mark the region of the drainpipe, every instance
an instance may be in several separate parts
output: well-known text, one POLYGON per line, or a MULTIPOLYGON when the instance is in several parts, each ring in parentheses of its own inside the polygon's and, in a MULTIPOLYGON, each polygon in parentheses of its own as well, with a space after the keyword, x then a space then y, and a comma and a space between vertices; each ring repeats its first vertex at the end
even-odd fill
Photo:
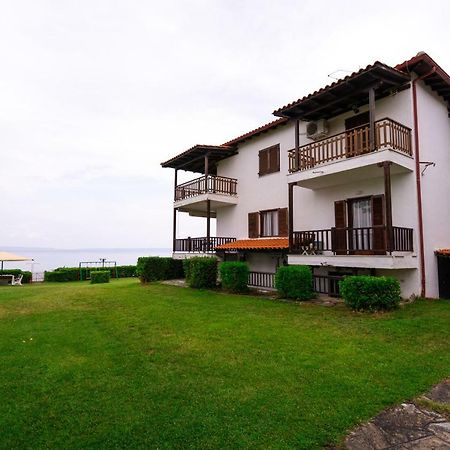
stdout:
POLYGON ((431 75, 436 71, 436 67, 434 65, 431 71, 419 77, 415 78, 412 82, 413 108, 414 135, 415 153, 416 184, 418 203, 418 214, 419 236, 419 258, 421 277, 421 297, 425 297, 426 293, 426 283, 425 265, 424 244, 423 217, 421 183, 420 160, 419 134, 418 127, 418 114, 417 95, 416 86, 417 82, 426 78, 431 75))

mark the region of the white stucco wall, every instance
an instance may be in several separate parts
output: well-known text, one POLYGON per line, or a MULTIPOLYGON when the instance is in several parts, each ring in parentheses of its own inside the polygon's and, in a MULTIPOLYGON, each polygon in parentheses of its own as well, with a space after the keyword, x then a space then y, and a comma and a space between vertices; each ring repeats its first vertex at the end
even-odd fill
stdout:
POLYGON ((234 236, 238 238, 248 238, 248 213, 262 210, 288 207, 288 189, 286 178, 288 171, 288 150, 294 147, 294 126, 289 124, 250 140, 240 146, 238 155, 225 159, 218 164, 218 175, 237 178, 238 205, 229 207, 220 208, 217 213, 217 236, 234 236), (280 143, 280 171, 262 176, 258 176, 259 166, 258 152, 263 149, 280 143))
MULTIPOLYGON (((437 260, 434 251, 439 248, 450 248, 450 119, 448 115, 447 107, 442 98, 435 93, 420 80, 417 84, 417 94, 419 129, 420 161, 428 161, 436 163, 435 167, 428 167, 421 177, 422 193, 426 283, 426 295, 430 297, 438 297, 438 283, 437 260)), ((425 165, 421 164, 422 171, 425 165)))
MULTIPOLYGON (((248 237, 247 221, 248 213, 266 209, 286 207, 288 202, 287 188, 288 160, 287 150, 294 148, 294 124, 289 124, 254 138, 240 145, 238 155, 219 162, 217 174, 238 179, 238 205, 218 209, 217 217, 217 236, 233 236, 239 239, 248 237), (280 172, 258 176, 258 150, 280 143, 280 172)), ((429 167, 422 178, 425 238, 425 251, 427 278, 427 296, 438 297, 437 267, 434 249, 442 247, 450 247, 450 121, 444 101, 420 82, 418 91, 421 161, 434 161, 437 167, 429 167)), ((341 185, 314 190, 298 187, 294 188, 294 230, 331 228, 334 224, 334 201, 350 198, 384 193, 383 171, 381 167, 376 177, 357 181, 349 179, 341 185)), ((414 228, 414 250, 418 251, 418 226, 417 201, 414 172, 392 175, 392 203, 394 225, 414 228)), ((413 129, 412 88, 401 92, 376 102, 376 120, 389 117, 413 129)), ((415 269, 385 271, 400 278, 404 297, 420 293, 419 271, 415 269)), ((345 131, 345 119, 352 116, 354 112, 348 112, 329 121, 330 135, 345 131)), ((248 257, 253 270, 267 271, 272 264, 263 256, 258 264, 257 255, 248 257)), ((306 123, 300 122, 300 146, 311 141, 304 135, 306 123)), ((367 107, 362 107, 359 112, 367 111, 367 107)))

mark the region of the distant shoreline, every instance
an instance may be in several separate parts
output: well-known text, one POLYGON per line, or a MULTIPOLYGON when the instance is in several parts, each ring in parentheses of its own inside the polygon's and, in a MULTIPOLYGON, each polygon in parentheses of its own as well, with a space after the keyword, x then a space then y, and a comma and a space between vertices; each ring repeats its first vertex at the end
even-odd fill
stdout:
POLYGON ((96 262, 105 257, 109 261, 116 261, 117 265, 135 265, 139 256, 172 256, 172 249, 168 248, 92 248, 66 249, 22 247, 17 247, 9 246, 7 247, 0 247, 1 250, 9 251, 33 259, 33 261, 19 262, 4 262, 4 269, 20 269, 35 272, 35 273, 53 270, 59 267, 78 267, 80 262, 96 262))

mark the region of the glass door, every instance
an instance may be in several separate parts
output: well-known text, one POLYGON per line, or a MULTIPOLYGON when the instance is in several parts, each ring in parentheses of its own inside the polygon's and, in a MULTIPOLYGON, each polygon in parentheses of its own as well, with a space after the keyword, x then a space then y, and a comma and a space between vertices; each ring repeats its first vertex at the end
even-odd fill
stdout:
POLYGON ((370 198, 366 198, 362 199, 356 199, 351 201, 351 222, 351 227, 350 229, 352 246, 354 251, 368 251, 372 250, 373 233, 372 224, 372 203, 370 198))

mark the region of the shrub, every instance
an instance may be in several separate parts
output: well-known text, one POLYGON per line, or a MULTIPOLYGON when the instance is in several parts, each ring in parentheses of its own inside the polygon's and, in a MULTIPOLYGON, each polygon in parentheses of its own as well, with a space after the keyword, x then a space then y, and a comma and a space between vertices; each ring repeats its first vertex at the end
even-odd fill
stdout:
POLYGON ((23 276, 22 280, 22 284, 26 284, 31 283, 32 277, 32 273, 29 271, 23 271, 20 269, 4 269, 2 272, 0 269, 0 274, 6 274, 13 275, 17 277, 21 275, 23 276))
POLYGON ((100 271, 98 270, 104 271, 102 270, 110 271, 110 278, 117 278, 136 277, 136 265, 122 265, 124 266, 119 266, 113 267, 115 266, 101 267, 95 267, 90 268, 84 267, 81 268, 81 272, 82 280, 85 280, 90 277, 90 273, 94 271, 100 271))
POLYGON ((183 269, 183 265, 182 261, 167 257, 138 257, 136 272, 140 279, 143 283, 161 280, 180 278, 184 277, 183 269))
POLYGON ((91 271, 90 276, 91 280, 91 284, 109 283, 110 279, 110 275, 111 275, 109 270, 103 270, 99 271, 91 271))
POLYGON ((60 282, 79 281, 80 275, 79 268, 71 268, 61 267, 63 268, 58 268, 53 271, 45 271, 44 276, 44 281, 53 282, 60 282))
POLYGON ((136 265, 124 265, 122 266, 117 266, 115 271, 115 268, 111 268, 111 277, 115 277, 116 275, 116 269, 117 271, 117 277, 119 278, 136 277, 136 265))
POLYGON ((192 257, 194 258, 186 259, 184 264, 187 282, 190 287, 202 289, 215 288, 217 284, 217 259, 214 257, 192 257))
POLYGON ((80 267, 60 267, 52 271, 46 271, 44 274, 44 281, 63 282, 85 280, 90 277, 90 274, 95 271, 110 271, 110 278, 117 278, 132 277, 136 276, 136 266, 132 265, 126 265, 122 266, 114 266, 102 268, 91 268, 81 267, 81 279, 80 276, 80 267))
POLYGON ((224 262, 220 264, 219 269, 223 288, 231 292, 239 293, 243 293, 248 291, 248 282, 249 268, 247 263, 243 262, 224 262))
POLYGON ((309 266, 304 266, 294 265, 292 266, 283 266, 278 268, 275 278, 275 285, 278 292, 281 297, 284 298, 300 300, 308 300, 314 297, 313 288, 312 272, 309 266))
POLYGON ((358 311, 368 310, 366 311, 390 310, 398 307, 401 297, 400 298, 401 291, 399 281, 392 277, 358 276, 346 276, 340 283, 340 292, 346 304, 351 308, 358 311))

